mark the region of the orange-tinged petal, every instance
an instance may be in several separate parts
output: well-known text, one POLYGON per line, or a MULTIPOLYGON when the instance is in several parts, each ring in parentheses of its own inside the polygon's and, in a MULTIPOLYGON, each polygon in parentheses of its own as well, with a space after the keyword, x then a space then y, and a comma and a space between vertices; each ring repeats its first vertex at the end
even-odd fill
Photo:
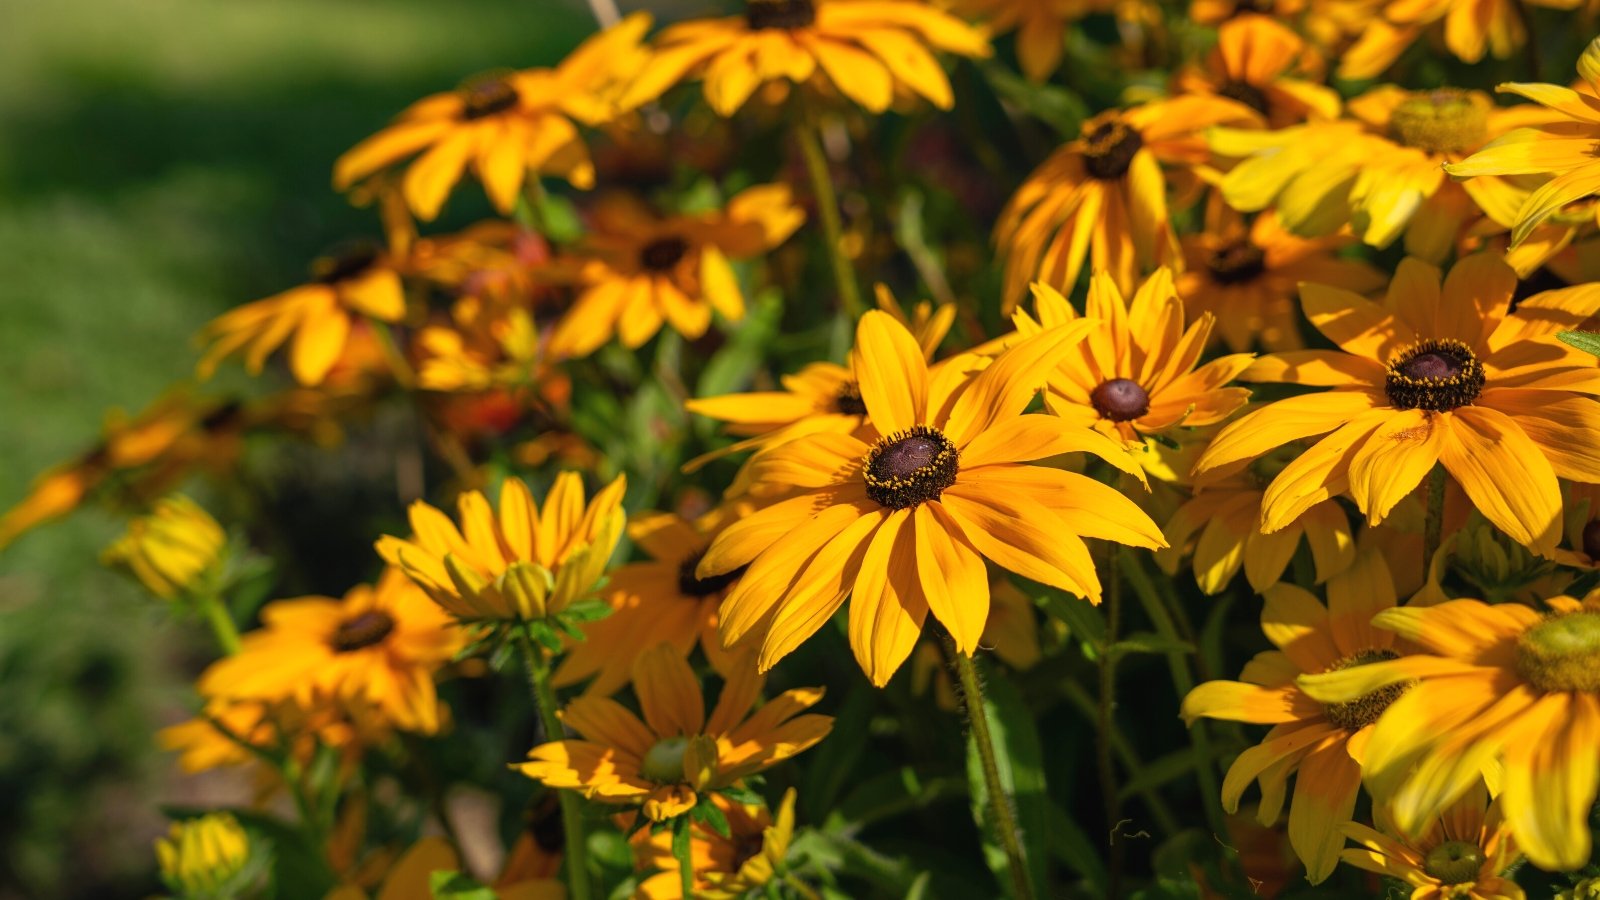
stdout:
POLYGON ((1290 808, 1288 830, 1290 844, 1307 868, 1307 879, 1315 885, 1331 875, 1339 860, 1339 852, 1346 842, 1339 826, 1351 819, 1361 784, 1361 768, 1348 754, 1344 740, 1334 740, 1311 752, 1300 763, 1294 797, 1290 808))
POLYGON ((687 661, 670 644, 658 644, 640 655, 634 666, 633 682, 646 722, 655 735, 662 737, 699 734, 705 723, 704 702, 697 679, 687 661))
POLYGON ((1264 635, 1304 672, 1313 673, 1326 671, 1344 656, 1335 643, 1328 624, 1328 611, 1307 589, 1281 582, 1263 593, 1264 604, 1261 616, 1261 627, 1264 635))
MULTIPOLYGON (((1180 711, 1181 717, 1189 724, 1202 717, 1261 724, 1275 724, 1297 721, 1307 716, 1308 707, 1297 690, 1290 688, 1268 688, 1232 681, 1210 681, 1196 687, 1185 696, 1180 711)), ((1319 710, 1311 709, 1313 715, 1319 710)))
POLYGON ((970 656, 975 652, 989 616, 990 596, 987 572, 982 556, 971 546, 959 526, 938 503, 924 503, 916 507, 914 515, 915 556, 923 593, 930 610, 950 633, 959 652, 970 656))
POLYGON ((881 434, 888 436, 926 422, 928 379, 927 364, 915 339, 895 317, 880 310, 869 310, 858 322, 856 343, 851 359, 868 417, 881 434))
POLYGON ((1543 554, 1553 550, 1560 537, 1560 491, 1552 464, 1516 422, 1503 413, 1485 407, 1465 406, 1452 412, 1453 420, 1446 436, 1440 460, 1476 506, 1493 523, 1516 541, 1543 554))
POLYGON ((915 525, 908 510, 898 510, 890 514, 889 520, 869 547, 850 602, 848 631, 852 650, 863 670, 875 686, 883 687, 909 655, 920 633, 928 608, 917 572, 915 525), (897 519, 900 527, 892 528, 897 519))

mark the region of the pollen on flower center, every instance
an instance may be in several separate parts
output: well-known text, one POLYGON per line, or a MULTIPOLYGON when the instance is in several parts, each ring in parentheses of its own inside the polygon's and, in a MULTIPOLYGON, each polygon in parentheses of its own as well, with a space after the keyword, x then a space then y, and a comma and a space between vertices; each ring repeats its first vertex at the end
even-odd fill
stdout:
POLYGON ((1141 134, 1114 114, 1109 118, 1101 117, 1085 124, 1080 140, 1085 169, 1090 176, 1100 180, 1112 180, 1120 178, 1128 171, 1136 154, 1144 146, 1141 134))
POLYGON ((696 570, 704 555, 703 550, 690 555, 684 559, 679 568, 678 586, 681 594, 688 597, 701 598, 713 595, 725 589, 740 578, 747 567, 741 567, 703 579, 696 577, 696 570))
POLYGON ((864 459, 863 476, 868 497, 883 506, 894 509, 910 508, 926 501, 939 499, 943 490, 954 484, 959 467, 959 453, 953 443, 938 430, 929 426, 919 425, 879 440, 864 459))
POLYGON ((1446 88, 1429 91, 1416 92, 1396 106, 1391 115, 1389 126, 1391 137, 1404 145, 1433 153, 1466 153, 1477 149, 1486 142, 1488 133, 1487 117, 1493 103, 1482 93, 1446 88))
POLYGON ((1534 626, 1518 637, 1516 647, 1516 670, 1527 682, 1544 691, 1600 691, 1600 613, 1579 612, 1552 616, 1534 626))
POLYGON ((646 778, 658 783, 676 783, 684 781, 684 759, 689 746, 689 737, 675 736, 657 741, 646 753, 641 764, 641 774, 646 778))
MULTIPOLYGON (((1375 722, 1388 707, 1413 686, 1415 682, 1407 681, 1389 685, 1350 701, 1324 704, 1325 714, 1334 725, 1350 731, 1356 731, 1375 722)), ((1389 650, 1369 649, 1338 661, 1327 671, 1335 671, 1399 658, 1398 654, 1389 650)))
POLYGON ((1255 86, 1247 82, 1238 80, 1229 80, 1218 87, 1217 94, 1240 103, 1264 115, 1268 114, 1268 104, 1266 94, 1255 86))
POLYGON ((1103 417, 1118 422, 1132 421, 1146 414, 1149 408, 1149 396, 1147 391, 1135 381, 1124 378, 1115 378, 1102 383, 1091 392, 1090 401, 1094 409, 1103 417))
POLYGON ((470 78, 457 90, 463 104, 463 117, 468 120, 474 120, 513 108, 519 99, 516 90, 506 78, 507 72, 489 72, 470 78))
POLYGON ((1453 840, 1442 843, 1428 852, 1424 860, 1424 872, 1448 886, 1476 881, 1487 859, 1479 845, 1465 841, 1453 840))
POLYGON ((848 415, 864 415, 866 410, 859 386, 855 381, 843 383, 839 389, 835 399, 835 409, 839 414, 848 415))
POLYGON ((659 272, 670 270, 680 262, 688 251, 689 245, 682 237, 670 236, 658 239, 644 246, 639 253, 639 262, 643 268, 650 271, 659 272))
POLYGON ((1213 251, 1207 261, 1207 267, 1213 281, 1219 284, 1230 285, 1253 281, 1266 271, 1264 251, 1247 239, 1239 238, 1213 251))
POLYGON ((776 29, 793 29, 807 27, 814 23, 816 15, 814 0, 747 0, 746 17, 748 27, 753 30, 776 29))
POLYGON ((341 622, 331 638, 331 643, 335 651, 342 653, 355 651, 381 643, 393 631, 395 624, 394 619, 387 613, 381 610, 371 609, 358 614, 341 622))
POLYGON ((311 265, 311 272, 314 279, 322 284, 333 284, 360 275, 377 263, 381 256, 381 252, 377 245, 371 242, 361 241, 337 249, 329 255, 317 258, 311 265))
POLYGON ((1419 342, 1399 352, 1388 366, 1385 387, 1387 396, 1396 408, 1447 411, 1472 403, 1478 396, 1487 380, 1483 366, 1464 342, 1452 339, 1430 340, 1419 342))

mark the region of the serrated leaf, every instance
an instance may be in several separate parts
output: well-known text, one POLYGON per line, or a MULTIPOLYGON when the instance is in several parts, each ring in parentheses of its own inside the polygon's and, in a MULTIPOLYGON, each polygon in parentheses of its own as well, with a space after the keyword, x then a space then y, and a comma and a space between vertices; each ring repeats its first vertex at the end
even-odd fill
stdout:
MULTIPOLYGON (((1042 748, 1032 714, 1016 687, 1008 679, 986 678, 979 660, 974 660, 984 692, 982 713, 987 720, 994 748, 1000 784, 1010 800, 1034 897, 1050 896, 1047 883, 1047 856, 1045 848, 1049 840, 1049 802, 1046 790, 1042 748)), ((973 816, 983 837, 984 856, 1000 885, 1010 894, 1014 890, 1009 860, 996 837, 996 825, 982 761, 975 738, 969 733, 967 744, 967 770, 973 816)))
POLYGON ((1570 346, 1595 356, 1600 356, 1600 332, 1578 331, 1564 331, 1557 334, 1557 338, 1570 346))
POLYGON ((430 873, 429 880, 431 893, 434 900, 498 900, 498 893, 493 889, 483 885, 461 871, 437 870, 430 873))

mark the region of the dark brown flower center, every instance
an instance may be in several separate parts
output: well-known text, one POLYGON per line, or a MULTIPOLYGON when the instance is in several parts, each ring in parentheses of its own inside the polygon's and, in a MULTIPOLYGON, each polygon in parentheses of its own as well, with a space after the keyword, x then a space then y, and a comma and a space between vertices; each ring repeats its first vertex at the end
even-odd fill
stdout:
POLYGON ((682 260, 688 251, 689 245, 682 237, 670 236, 655 240, 643 247, 639 254, 639 262, 644 269, 654 272, 662 272, 670 270, 682 260))
POLYGON ((1529 683, 1541 690, 1551 692, 1600 692, 1600 613, 1588 612, 1552 615, 1517 637, 1515 670, 1529 683))
POLYGON ((1143 146, 1142 135, 1119 118, 1114 117, 1086 123, 1080 139, 1085 169, 1090 176, 1100 180, 1114 180, 1120 178, 1128 171, 1136 154, 1143 146))
POLYGON ((732 872, 736 872, 748 861, 759 855, 765 847, 764 835, 761 831, 737 836, 732 842, 733 854, 731 865, 732 872))
POLYGON ((1264 115, 1268 114, 1268 103, 1267 98, 1263 91, 1250 83, 1238 80, 1228 80, 1218 87, 1217 94, 1240 103, 1264 115))
POLYGON ((517 104, 519 98, 516 90, 507 78, 510 72, 488 72, 466 80, 458 90, 463 106, 463 118, 470 121, 510 109, 517 104))
POLYGON ((839 414, 848 415, 864 415, 866 410, 858 383, 851 381, 841 385, 835 399, 835 409, 839 414))
POLYGON ((315 259, 311 265, 311 272, 314 279, 322 284, 333 284, 360 275, 375 265, 381 257, 381 250, 376 244, 369 241, 358 241, 337 248, 328 255, 315 259))
POLYGON ((952 442, 937 429, 922 424, 880 439, 864 460, 863 475, 868 497, 883 506, 894 509, 909 508, 940 497, 943 490, 954 484, 959 468, 959 452, 952 442))
POLYGON ((381 643, 394 629, 395 621, 389 614, 381 610, 373 609, 358 614, 341 622, 330 640, 335 651, 342 653, 355 651, 381 643))
POLYGON ((816 15, 814 0, 747 0, 746 17, 748 27, 753 30, 776 29, 793 29, 807 27, 814 23, 816 15))
POLYGON ((1487 117, 1492 107, 1490 99, 1480 92, 1446 88, 1414 93, 1394 108, 1389 123, 1390 136, 1399 143, 1431 153, 1459 154, 1474 151, 1487 141, 1488 133, 1487 117))
POLYGON ((704 555, 704 550, 691 555, 682 561, 679 570, 678 588, 681 594, 688 597, 701 598, 713 595, 729 587, 743 575, 747 567, 742 567, 703 579, 696 577, 696 570, 704 555))
POLYGON ((1600 560, 1600 520, 1595 520, 1586 524, 1582 532, 1581 543, 1583 552, 1593 560, 1600 560))
POLYGON ((1090 403, 1102 417, 1118 422, 1130 421, 1142 416, 1149 410, 1149 395, 1143 387, 1131 379, 1115 378, 1102 383, 1091 392, 1090 403))
POLYGON ((1486 860, 1485 854, 1477 844, 1453 839, 1436 846, 1425 855, 1423 868, 1426 873, 1444 884, 1451 885, 1463 884, 1476 881, 1486 860))
POLYGON ((1213 251, 1207 261, 1207 267, 1214 282, 1225 285, 1230 285, 1250 282, 1262 275, 1266 270, 1264 251, 1245 238, 1239 238, 1213 251))
POLYGON ((545 794, 529 814, 528 830, 537 845, 547 853, 558 853, 565 847, 565 832, 560 814, 560 808, 556 792, 550 791, 545 794))
MULTIPOLYGON (((1350 731, 1356 731, 1375 722, 1388 707, 1415 684, 1411 680, 1386 686, 1350 701, 1324 704, 1325 714, 1334 725, 1350 731)), ((1389 650, 1369 649, 1338 661, 1327 671, 1335 671, 1399 658, 1399 654, 1389 650)))
POLYGON ((1401 351, 1389 364, 1386 377, 1385 390, 1392 404, 1399 409, 1422 409, 1432 411, 1448 411, 1472 403, 1478 396, 1486 381, 1485 369, 1465 343, 1452 339, 1432 339, 1419 342, 1401 351))

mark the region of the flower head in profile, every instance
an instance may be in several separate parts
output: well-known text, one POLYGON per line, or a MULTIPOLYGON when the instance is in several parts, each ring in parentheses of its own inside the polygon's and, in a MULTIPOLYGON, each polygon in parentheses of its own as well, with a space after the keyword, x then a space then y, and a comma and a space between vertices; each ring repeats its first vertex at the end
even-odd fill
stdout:
POLYGON ((1176 92, 1218 95, 1241 103, 1259 113, 1270 127, 1281 128, 1310 119, 1335 119, 1339 114, 1341 103, 1337 92, 1321 83, 1321 58, 1297 33, 1275 19, 1259 14, 1244 14, 1225 21, 1218 29, 1218 42, 1201 67, 1193 67, 1180 71, 1175 80, 1176 92))
POLYGON ((1487 789, 1481 785, 1463 795, 1413 839, 1395 831, 1386 819, 1381 803, 1376 810, 1382 830, 1353 822, 1344 826, 1345 836, 1362 846, 1344 850, 1340 858, 1346 864, 1392 878, 1411 886, 1413 900, 1523 900, 1525 892, 1506 871, 1519 857, 1498 804, 1491 802, 1487 789))
POLYGON ((706 794, 728 786, 810 748, 826 736, 834 723, 830 716, 802 713, 822 699, 822 688, 793 688, 750 712, 765 682, 746 661, 730 675, 708 719, 699 683, 690 667, 675 648, 663 644, 643 653, 636 661, 633 676, 643 719, 608 697, 587 696, 571 701, 561 713, 562 721, 581 738, 546 742, 531 750, 528 761, 515 768, 551 788, 578 790, 593 801, 640 806, 648 819, 660 822, 689 812, 706 794))
POLYGON ((464 492, 458 499, 460 528, 441 511, 419 500, 409 510, 412 538, 384 536, 376 544, 379 554, 415 581, 443 608, 461 620, 526 621, 559 614, 594 589, 621 535, 624 515, 620 507, 626 483, 621 475, 585 504, 581 475, 565 471, 557 476, 540 509, 523 481, 513 477, 503 481, 497 511, 479 491, 464 492))
POLYGON ((198 338, 207 346, 196 369, 200 379, 211 378, 222 359, 241 354, 251 375, 259 374, 268 357, 287 342, 290 374, 302 385, 320 385, 343 355, 357 322, 365 317, 392 324, 405 316, 405 297, 397 262, 374 244, 356 244, 312 263, 313 280, 284 292, 234 308, 205 325, 198 338))
POLYGON ((1561 344, 1553 336, 1600 309, 1600 288, 1584 286, 1536 294, 1508 312, 1517 279, 1500 258, 1480 254, 1459 260, 1440 286, 1440 270, 1413 258, 1402 261, 1382 303, 1322 285, 1302 285, 1302 307, 1309 321, 1341 350, 1310 350, 1263 356, 1242 377, 1247 380, 1332 388, 1260 406, 1222 428, 1196 464, 1198 473, 1248 460, 1295 440, 1325 435, 1286 467, 1268 485, 1262 508, 1262 530, 1281 529, 1314 505, 1346 491, 1375 526, 1440 463, 1485 517, 1515 540, 1538 551, 1552 549, 1559 537, 1561 501, 1557 477, 1600 483, 1600 453, 1589 438, 1600 425, 1600 409, 1591 397, 1600 392, 1600 370, 1594 358, 1561 344))
MULTIPOLYGON (((795 789, 787 790, 775 816, 764 806, 738 803, 716 794, 711 798, 727 821, 729 834, 723 835, 704 823, 694 823, 690 835, 690 854, 695 877, 694 896, 706 900, 735 900, 772 882, 786 861, 795 826, 795 789)), ((683 896, 678 860, 672 855, 670 831, 651 835, 643 829, 634 836, 636 860, 641 868, 657 871, 643 880, 637 895, 648 900, 680 900, 683 896)))
POLYGON ((217 568, 226 540, 226 533, 208 513, 191 499, 181 494, 167 497, 157 502, 148 514, 133 519, 124 534, 102 551, 102 563, 125 569, 155 595, 164 599, 174 599, 192 590, 217 568))
POLYGON ((229 701, 293 702, 306 709, 330 703, 354 719, 373 719, 402 730, 433 734, 443 726, 445 711, 439 702, 433 678, 464 644, 464 636, 455 623, 399 570, 387 568, 374 586, 358 585, 341 598, 307 597, 273 602, 262 609, 262 628, 244 636, 240 653, 215 662, 201 677, 197 686, 204 696, 229 701))
POLYGON ((954 99, 950 84, 933 51, 943 51, 969 57, 987 56, 991 49, 982 33, 929 4, 905 0, 746 0, 745 15, 680 23, 664 30, 655 40, 655 55, 627 91, 624 103, 631 106, 653 99, 679 82, 703 80, 705 101, 720 115, 731 116, 764 84, 799 85, 833 96, 842 96, 873 113, 885 112, 898 95, 915 93, 941 109, 950 109, 954 99))
POLYGON ((1545 601, 1548 613, 1517 603, 1490 605, 1474 599, 1457 599, 1430 606, 1389 609, 1375 616, 1372 625, 1420 647, 1423 652, 1361 669, 1310 675, 1299 680, 1305 692, 1333 704, 1402 684, 1415 683, 1379 720, 1370 738, 1363 771, 1374 796, 1389 799, 1398 831, 1408 836, 1424 835, 1435 818, 1475 787, 1482 772, 1496 773, 1505 820, 1517 846, 1537 867, 1572 871, 1588 862, 1591 849, 1590 815, 1600 774, 1600 595, 1592 594, 1581 601, 1561 595, 1545 601))
POLYGON ((1260 653, 1245 667, 1240 681, 1210 681, 1195 688, 1183 701, 1181 715, 1189 722, 1205 717, 1273 726, 1261 743, 1242 752, 1225 775, 1221 799, 1226 810, 1236 811, 1243 791, 1253 781, 1259 782, 1262 796, 1258 817, 1267 826, 1276 821, 1286 800, 1288 777, 1297 775, 1288 818, 1289 840, 1314 884, 1327 878, 1336 867, 1344 838, 1339 826, 1352 818, 1375 721, 1408 687, 1403 679, 1334 703, 1321 703, 1296 686, 1299 675, 1363 668, 1400 657, 1405 648, 1392 633, 1371 626, 1372 615, 1395 606, 1396 592, 1387 567, 1379 553, 1363 553, 1348 570, 1328 580, 1326 607, 1304 588, 1282 582, 1263 593, 1262 630, 1277 649, 1260 653))
POLYGON ((1131 473, 1138 469, 1117 441, 1049 414, 1022 414, 1038 389, 1040 376, 1070 351, 1096 323, 1082 319, 1016 344, 970 380, 963 367, 945 365, 930 373, 921 348, 904 326, 886 313, 871 310, 861 318, 851 361, 871 428, 865 439, 842 433, 816 433, 767 450, 749 462, 747 478, 772 490, 758 492, 764 507, 720 532, 698 567, 697 576, 707 578, 749 567, 724 603, 720 625, 724 643, 731 646, 758 629, 764 633, 758 664, 764 671, 814 634, 850 596, 849 636, 856 658, 873 683, 882 686, 911 653, 929 611, 950 631, 961 653, 973 653, 988 617, 990 597, 985 558, 1028 578, 1098 600, 1100 587, 1083 535, 1144 547, 1164 545, 1156 525, 1121 493, 1088 477, 1032 463, 1061 453, 1090 451, 1131 473))
POLYGON ((551 334, 549 352, 559 357, 586 356, 615 335, 630 349, 635 349, 657 333, 665 322, 689 340, 705 335, 715 311, 731 322, 744 317, 745 302, 729 261, 756 257, 784 242, 803 222, 804 216, 784 184, 752 186, 730 199, 724 208, 705 213, 658 216, 639 200, 619 193, 599 202, 577 264, 581 293, 551 334))
POLYGON ((248 868, 262 870, 260 866, 251 867, 252 858, 250 837, 234 816, 225 812, 215 812, 198 817, 172 823, 166 836, 156 840, 155 849, 163 883, 176 895, 182 897, 218 897, 242 895, 248 886, 242 882, 249 880, 248 868))
POLYGON ((413 157, 398 186, 411 211, 424 221, 436 218, 449 192, 469 166, 478 177, 495 208, 503 215, 511 213, 526 177, 555 174, 584 189, 593 184, 594 170, 577 124, 597 125, 621 113, 617 102, 625 79, 645 63, 649 53, 639 44, 652 21, 646 13, 635 13, 615 26, 589 38, 554 68, 486 72, 465 81, 459 89, 427 96, 401 112, 394 123, 353 147, 336 161, 333 179, 335 189, 342 190, 413 157))
MULTIPOLYGON (((1377 5, 1363 0, 1343 0, 1343 5, 1364 12, 1365 27, 1357 41, 1344 52, 1338 74, 1341 79, 1368 79, 1380 76, 1410 46, 1430 30, 1439 32, 1451 53, 1464 63, 1478 63, 1487 53, 1497 59, 1508 59, 1530 39, 1526 26, 1528 13, 1518 0, 1430 0, 1420 3, 1403 0, 1381 0, 1377 5)), ((1530 5, 1565 10, 1575 9, 1583 0, 1528 0, 1530 5)))
MULTIPOLYGON (((1096 272, 1091 281, 1085 313, 1090 326, 1081 344, 1063 356, 1049 373, 1044 401, 1049 411, 1079 426, 1094 428, 1125 442, 1138 442, 1183 426, 1196 427, 1217 424, 1245 404, 1249 389, 1227 385, 1251 364, 1253 354, 1231 354, 1200 365, 1200 358, 1209 341, 1215 319, 1207 312, 1186 327, 1183 303, 1178 298, 1170 271, 1162 266, 1126 300, 1108 273, 1096 272)), ((1081 320, 1060 292, 1041 283, 1033 285, 1038 321, 1019 310, 1013 317, 1020 335, 1043 334, 1081 320)))

